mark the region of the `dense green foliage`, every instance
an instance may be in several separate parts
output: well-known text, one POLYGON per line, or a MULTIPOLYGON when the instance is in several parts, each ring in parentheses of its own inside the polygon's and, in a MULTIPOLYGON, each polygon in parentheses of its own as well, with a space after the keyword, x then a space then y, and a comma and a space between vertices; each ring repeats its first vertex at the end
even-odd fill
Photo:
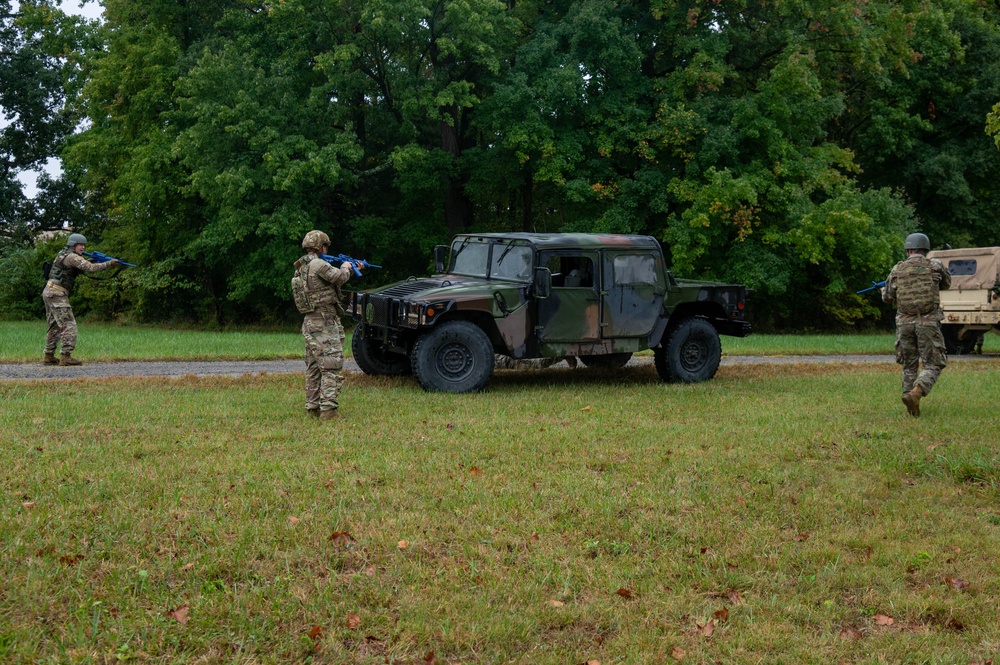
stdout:
POLYGON ((87 64, 86 86, 70 99, 91 124, 70 140, 63 155, 73 184, 87 193, 84 230, 101 240, 103 249, 142 262, 113 306, 97 303, 105 315, 226 321, 280 320, 289 316, 288 273, 304 231, 319 227, 335 238, 336 249, 387 266, 366 280, 392 280, 427 271, 430 248, 460 230, 645 232, 662 240, 675 270, 686 276, 741 281, 755 289, 758 324, 829 328, 877 318, 876 299, 853 293, 900 259, 902 237, 919 227, 937 244, 995 245, 1000 153, 988 134, 998 135, 1000 88, 1000 6, 963 0, 937 2, 840 0, 670 0, 521 2, 392 0, 346 2, 226 0, 106 0, 101 50, 77 49, 87 64))

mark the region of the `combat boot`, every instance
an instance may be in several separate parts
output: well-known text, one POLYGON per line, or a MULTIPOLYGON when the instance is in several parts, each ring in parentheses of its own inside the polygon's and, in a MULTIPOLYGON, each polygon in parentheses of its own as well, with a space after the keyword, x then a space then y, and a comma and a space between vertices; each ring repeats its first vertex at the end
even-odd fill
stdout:
POLYGON ((82 365, 82 362, 77 359, 73 358, 70 353, 63 353, 59 362, 59 365, 64 366, 77 366, 82 365))
POLYGON ((59 365, 59 360, 55 357, 54 352, 50 353, 45 353, 43 363, 45 365, 59 365))
POLYGON ((320 418, 320 408, 308 408, 307 411, 307 415, 312 418, 320 418))
POLYGON ((918 417, 920 416, 920 412, 919 403, 921 399, 925 394, 920 385, 915 385, 913 389, 903 395, 902 400, 906 407, 908 412, 911 416, 918 417))
POLYGON ((318 417, 322 420, 333 420, 339 417, 337 409, 331 409, 329 410, 321 410, 318 417))

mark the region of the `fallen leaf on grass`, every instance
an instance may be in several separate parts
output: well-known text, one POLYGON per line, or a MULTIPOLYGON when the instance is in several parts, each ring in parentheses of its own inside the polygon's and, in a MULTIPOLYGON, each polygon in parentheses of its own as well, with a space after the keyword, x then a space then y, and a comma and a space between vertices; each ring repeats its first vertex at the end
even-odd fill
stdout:
POLYGON ((793 537, 793 541, 798 542, 806 542, 809 538, 809 534, 805 533, 799 533, 793 537))
POLYGON ((322 636, 324 632, 324 628, 318 625, 314 625, 309 632, 309 637, 314 640, 319 640, 322 636))
POLYGON ((23 502, 21 506, 25 509, 32 509, 36 507, 36 502, 32 502, 31 501, 27 502, 23 502))
POLYGON ((861 638, 861 634, 856 630, 852 628, 848 627, 843 629, 838 636, 842 639, 848 640, 855 641, 861 638))
POLYGON ((449 431, 454 430, 454 425, 450 423, 446 425, 446 430, 448 430, 449 431))
POLYGON ((376 573, 376 566, 370 566, 363 571, 365 575, 370 577, 374 577, 376 573))
POLYGON ((80 554, 65 556, 60 556, 59 559, 60 563, 67 565, 74 565, 78 563, 84 559, 84 555, 80 554))
POLYGON ((962 591, 967 590, 970 586, 969 582, 966 581, 959 578, 954 578, 948 574, 945 579, 947 585, 957 590, 962 591))
POLYGON ((288 522, 292 525, 296 525, 300 523, 302 521, 298 518, 293 516, 289 516, 288 518, 288 522))
POLYGON ((894 619, 888 616, 881 614, 875 614, 874 619, 876 624, 882 626, 890 626, 894 624, 894 619))
POLYGON ((328 539, 338 545, 347 545, 356 541, 350 533, 341 531, 334 531, 328 539))
POLYGON ((680 661, 685 657, 686 653, 684 649, 678 646, 674 646, 671 651, 671 657, 678 661, 680 661))
POLYGON ((397 547, 402 550, 405 549, 409 547, 409 543, 405 540, 401 540, 397 543, 397 547))
POLYGON ((474 466, 469 469, 470 474, 474 476, 478 476, 483 474, 483 470, 477 466, 474 466))
POLYGON ((734 589, 729 591, 726 595, 727 599, 734 604, 740 604, 744 602, 744 598, 742 596, 737 590, 734 589))
POLYGON ((181 567, 182 572, 183 571, 187 571, 193 569, 195 564, 192 562, 190 562, 181 567))
POLYGON ((556 600, 551 600, 547 602, 549 603, 547 604, 553 607, 559 608, 564 606, 564 603, 560 601, 556 600))
POLYGON ((716 627, 716 623, 715 620, 710 620, 709 622, 703 625, 696 624, 699 632, 706 637, 711 637, 716 627))
POLYGON ((361 625, 361 620, 360 616, 354 613, 350 613, 347 615, 346 624, 347 628, 353 630, 357 629, 361 625))
POLYGON ((437 660, 435 655, 433 651, 430 651, 425 654, 423 661, 429 665, 433 665, 437 660))
POLYGON ((726 564, 729 571, 734 571, 738 570, 739 566, 736 564, 729 562, 726 563, 726 564))
POLYGON ((186 605, 182 605, 169 613, 171 617, 175 619, 179 623, 186 625, 188 621, 190 608, 186 605))
POLYGON ((726 622, 728 619, 729 612, 728 608, 724 607, 720 610, 714 612, 714 617, 717 622, 720 623, 726 622))
POLYGON ((582 408, 581 411, 589 411, 593 408, 589 405, 582 408))
POLYGON ((631 590, 624 588, 619 588, 615 593, 620 596, 626 599, 630 599, 633 597, 633 593, 631 590))

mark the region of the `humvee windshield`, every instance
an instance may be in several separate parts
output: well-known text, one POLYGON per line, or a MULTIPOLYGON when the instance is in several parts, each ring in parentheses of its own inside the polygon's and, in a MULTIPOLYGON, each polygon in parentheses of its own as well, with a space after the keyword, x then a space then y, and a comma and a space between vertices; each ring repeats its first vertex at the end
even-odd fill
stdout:
POLYGON ((462 275, 523 282, 530 282, 532 263, 532 248, 522 241, 510 240, 489 241, 467 237, 455 242, 452 246, 453 266, 450 272, 462 275))

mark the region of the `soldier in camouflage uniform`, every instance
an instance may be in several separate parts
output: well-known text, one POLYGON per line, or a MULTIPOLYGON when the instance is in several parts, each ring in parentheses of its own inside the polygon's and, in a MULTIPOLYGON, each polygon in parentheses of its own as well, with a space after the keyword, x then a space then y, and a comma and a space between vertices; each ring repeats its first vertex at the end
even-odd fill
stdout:
MULTIPOLYGON (((328 253, 330 238, 321 231, 313 230, 306 234, 301 246, 307 253, 295 262, 295 273, 292 279, 292 290, 297 308, 304 314, 302 333, 305 340, 306 384, 306 410, 309 415, 325 420, 337 417, 342 384, 343 350, 345 335, 340 319, 345 312, 342 307, 340 285, 347 282, 351 274, 352 263, 345 262, 338 268, 321 259, 318 255, 328 253)), ((362 269, 362 264, 355 264, 358 270, 362 269)))
POLYGON ((98 272, 118 265, 119 261, 115 259, 101 263, 92 263, 81 255, 85 248, 87 241, 83 235, 74 233, 68 236, 66 246, 57 254, 51 266, 47 283, 42 293, 48 325, 43 364, 50 365, 72 366, 83 364, 77 359, 72 357, 72 353, 75 348, 78 330, 69 297, 77 277, 81 272, 98 272), (61 341, 61 358, 56 360, 55 351, 61 341))
POLYGON ((940 325, 943 315, 940 306, 940 291, 951 286, 951 274, 939 260, 926 258, 930 247, 929 238, 920 232, 907 236, 904 244, 908 257, 893 268, 883 290, 883 301, 895 304, 897 309, 896 326, 896 360, 902 367, 902 400, 911 416, 920 416, 920 398, 928 395, 947 363, 947 357, 940 325))

